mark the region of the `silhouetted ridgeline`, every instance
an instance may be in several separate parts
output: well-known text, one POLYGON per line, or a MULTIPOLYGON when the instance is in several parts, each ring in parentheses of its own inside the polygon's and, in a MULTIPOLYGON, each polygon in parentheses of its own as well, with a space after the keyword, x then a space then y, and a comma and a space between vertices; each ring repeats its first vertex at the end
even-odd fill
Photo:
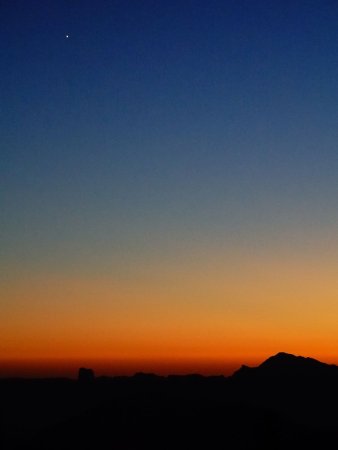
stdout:
POLYGON ((248 375, 258 377, 293 377, 291 378, 300 377, 309 378, 325 376, 330 377, 334 376, 334 377, 338 376, 338 366, 334 365, 329 365, 318 361, 312 358, 305 358, 301 356, 296 356, 282 352, 269 358, 260 365, 260 366, 252 368, 243 365, 238 371, 234 373, 235 377, 248 375))
POLYGON ((310 358, 305 358, 279 353, 255 368, 243 366, 231 377, 204 377, 199 375, 162 377, 152 374, 139 373, 131 377, 94 377, 93 370, 80 368, 77 381, 64 379, 40 380, 0 380, 1 417, 0 442, 3 449, 81 449, 106 448, 119 450, 150 449, 172 450, 201 448, 210 449, 325 449, 338 447, 338 367, 322 363, 310 358))

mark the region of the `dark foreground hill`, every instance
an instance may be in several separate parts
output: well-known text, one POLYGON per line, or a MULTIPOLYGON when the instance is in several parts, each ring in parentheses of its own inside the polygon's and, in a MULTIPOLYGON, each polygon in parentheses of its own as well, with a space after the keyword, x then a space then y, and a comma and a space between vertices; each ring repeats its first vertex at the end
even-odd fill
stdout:
POLYGON ((199 448, 212 449, 325 449, 338 447, 338 367, 321 363, 313 359, 278 353, 254 369, 244 366, 231 377, 203 377, 198 375, 161 377, 154 375, 139 374, 133 377, 95 378, 89 372, 83 371, 79 381, 61 379, 49 380, 0 380, 1 417, 0 442, 3 449, 29 449, 44 450, 105 448, 115 450, 149 449, 174 450, 199 448))

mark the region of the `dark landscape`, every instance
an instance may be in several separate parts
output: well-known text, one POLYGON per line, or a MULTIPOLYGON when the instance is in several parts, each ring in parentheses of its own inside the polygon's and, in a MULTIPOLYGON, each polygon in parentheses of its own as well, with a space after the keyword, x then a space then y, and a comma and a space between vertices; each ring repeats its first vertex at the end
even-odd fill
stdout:
POLYGON ((1 379, 0 384, 1 408, 1 436, 3 449, 83 449, 106 448, 121 450, 144 449, 192 449, 197 447, 228 449, 323 449, 334 448, 338 440, 338 366, 325 364, 314 359, 279 353, 253 368, 243 366, 230 377, 193 375, 163 377, 152 374, 138 373, 131 377, 94 377, 92 370, 80 369, 78 379, 1 379))

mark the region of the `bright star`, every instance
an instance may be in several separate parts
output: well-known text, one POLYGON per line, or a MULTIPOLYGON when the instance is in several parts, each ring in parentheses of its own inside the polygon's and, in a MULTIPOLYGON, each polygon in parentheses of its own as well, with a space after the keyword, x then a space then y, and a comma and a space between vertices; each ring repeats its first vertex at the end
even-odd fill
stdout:
POLYGON ((65 36, 67 40, 69 37, 69 35, 67 34, 65 36))

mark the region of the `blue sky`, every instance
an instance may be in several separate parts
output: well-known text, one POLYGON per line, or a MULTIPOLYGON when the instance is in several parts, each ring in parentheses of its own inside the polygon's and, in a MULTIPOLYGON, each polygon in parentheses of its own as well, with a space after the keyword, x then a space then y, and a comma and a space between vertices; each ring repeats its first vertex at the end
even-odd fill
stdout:
POLYGON ((336 226, 337 170, 337 143, 338 7, 334 2, 245 2, 211 2, 61 1, 6 1, 1 5, 1 124, 2 146, 1 159, 3 211, 3 257, 31 264, 30 257, 43 265, 47 252, 60 252, 59 263, 72 245, 95 253, 95 245, 101 246, 103 261, 106 243, 129 247, 141 240, 149 247, 173 239, 173 244, 196 233, 200 240, 220 234, 220 240, 238 234, 255 240, 255 233, 279 233, 281 227, 305 227, 312 221, 315 227, 336 226))

